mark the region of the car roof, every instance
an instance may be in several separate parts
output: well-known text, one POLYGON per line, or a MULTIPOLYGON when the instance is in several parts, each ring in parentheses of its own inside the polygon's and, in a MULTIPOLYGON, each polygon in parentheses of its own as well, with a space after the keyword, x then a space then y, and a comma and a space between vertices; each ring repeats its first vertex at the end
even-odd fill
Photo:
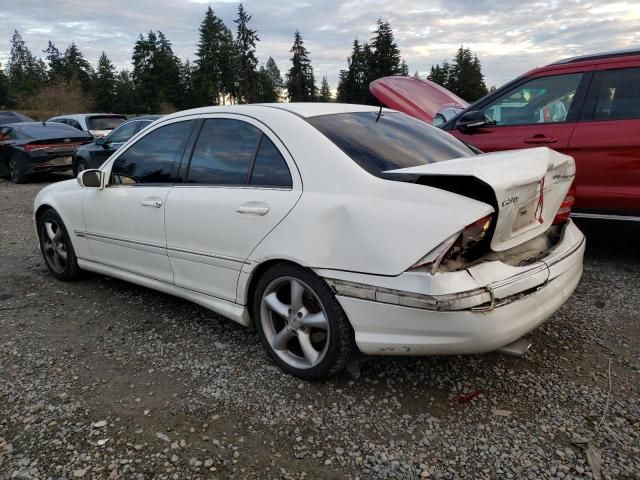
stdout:
POLYGON ((549 66, 554 65, 573 64, 585 61, 615 59, 621 57, 638 55, 640 57, 640 49, 636 48, 613 51, 597 53, 571 57, 559 60, 549 64, 549 66))
MULTIPOLYGON (((319 116, 344 113, 375 112, 379 111, 380 107, 365 105, 334 103, 275 103, 253 104, 203 107, 194 109, 177 112, 163 117, 164 121, 188 115, 197 115, 213 113, 247 113, 248 110, 263 109, 276 109, 288 112, 301 118, 307 118, 319 116)), ((384 111, 393 111, 385 108, 384 111)))
POLYGON ((78 120, 83 119, 88 117, 99 116, 104 116, 127 117, 121 114, 105 113, 83 113, 81 114, 77 114, 61 115, 49 118, 49 120, 59 119, 66 118, 78 120))

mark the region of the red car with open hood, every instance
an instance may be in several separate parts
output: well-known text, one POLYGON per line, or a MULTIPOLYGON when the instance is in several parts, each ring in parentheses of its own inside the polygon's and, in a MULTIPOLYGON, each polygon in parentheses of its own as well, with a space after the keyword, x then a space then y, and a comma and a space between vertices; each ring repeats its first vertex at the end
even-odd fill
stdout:
POLYGON ((404 77, 388 77, 371 82, 370 89, 381 103, 438 126, 467 143, 485 152, 545 146, 574 157, 576 164, 575 203, 572 215, 593 218, 619 219, 640 221, 640 49, 592 55, 566 59, 528 72, 470 105, 444 88, 428 81, 404 77))

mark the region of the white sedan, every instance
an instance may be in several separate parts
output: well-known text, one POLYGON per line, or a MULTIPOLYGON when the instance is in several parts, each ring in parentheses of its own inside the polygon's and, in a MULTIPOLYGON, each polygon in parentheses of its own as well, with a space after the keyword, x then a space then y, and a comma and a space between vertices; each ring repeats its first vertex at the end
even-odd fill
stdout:
POLYGON ((322 104, 276 104, 200 108, 163 117, 129 140, 97 170, 86 170, 76 179, 47 186, 36 197, 34 215, 43 255, 53 276, 68 280, 87 269, 188 299, 246 326, 254 324, 271 357, 286 371, 305 379, 321 378, 343 369, 357 349, 366 354, 421 355, 489 352, 515 342, 554 313, 573 292, 581 277, 585 238, 568 218, 575 167, 572 158, 544 148, 480 155, 450 135, 399 112, 358 105, 322 104))

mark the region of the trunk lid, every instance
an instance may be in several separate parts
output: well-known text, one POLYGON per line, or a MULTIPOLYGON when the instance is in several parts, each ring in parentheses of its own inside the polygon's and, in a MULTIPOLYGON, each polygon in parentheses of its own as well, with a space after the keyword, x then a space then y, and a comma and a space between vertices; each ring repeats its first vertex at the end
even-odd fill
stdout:
MULTIPOLYGON (((426 122, 432 124, 436 115, 447 110, 461 110, 468 107, 468 103, 442 86, 428 80, 423 80, 412 77, 391 76, 378 79, 370 83, 369 88, 371 92, 383 105, 402 112, 426 122)), ((446 114, 444 119, 448 120, 451 115, 446 114)))
MULTIPOLYGON (((490 186, 495 194, 494 208, 498 207, 494 233, 490 244, 493 251, 503 251, 527 241, 541 234, 549 228, 569 189, 575 175, 575 165, 572 158, 544 147, 521 150, 492 153, 462 158, 384 172, 388 174, 409 174, 424 177, 473 177, 490 186)), ((454 192, 464 196, 471 196, 461 187, 454 192)))

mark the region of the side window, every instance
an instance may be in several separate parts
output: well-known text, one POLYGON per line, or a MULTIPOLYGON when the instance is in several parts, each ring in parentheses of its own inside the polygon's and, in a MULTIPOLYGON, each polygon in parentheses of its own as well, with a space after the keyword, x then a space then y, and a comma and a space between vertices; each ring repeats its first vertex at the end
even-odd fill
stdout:
POLYGON ((71 119, 70 119, 67 121, 68 125, 69 125, 77 129, 82 131, 82 128, 79 122, 75 120, 71 119))
POLYGON ((246 185, 249 170, 255 154, 259 139, 262 134, 256 127, 243 121, 232 119, 207 119, 204 123, 195 146, 186 180, 187 184, 234 185, 246 185))
POLYGON ((640 119, 640 68, 623 69, 609 70, 599 73, 602 77, 598 93, 594 115, 594 120, 611 120, 640 119))
POLYGON ((3 127, 5 128, 0 128, 0 141, 5 141, 14 138, 13 135, 12 129, 8 127, 3 127))
POLYGON ((132 122, 119 127, 110 134, 108 138, 108 143, 121 143, 125 142, 131 138, 135 132, 137 128, 137 122, 132 122))
POLYGON ((499 126, 532 124, 537 123, 558 123, 566 120, 582 77, 582 73, 569 74, 550 76, 537 78, 523 84, 490 103, 484 110, 485 115, 499 126))
POLYGON ((286 162, 276 147, 268 137, 263 135, 261 139, 260 144, 255 160, 251 175, 250 184, 260 186, 292 187, 292 180, 290 172, 286 162))
POLYGON ((151 183, 170 183, 174 180, 172 176, 172 168, 180 159, 190 135, 193 124, 193 120, 170 124, 156 129, 140 139, 119 156, 112 166, 110 183, 127 185, 151 183))

